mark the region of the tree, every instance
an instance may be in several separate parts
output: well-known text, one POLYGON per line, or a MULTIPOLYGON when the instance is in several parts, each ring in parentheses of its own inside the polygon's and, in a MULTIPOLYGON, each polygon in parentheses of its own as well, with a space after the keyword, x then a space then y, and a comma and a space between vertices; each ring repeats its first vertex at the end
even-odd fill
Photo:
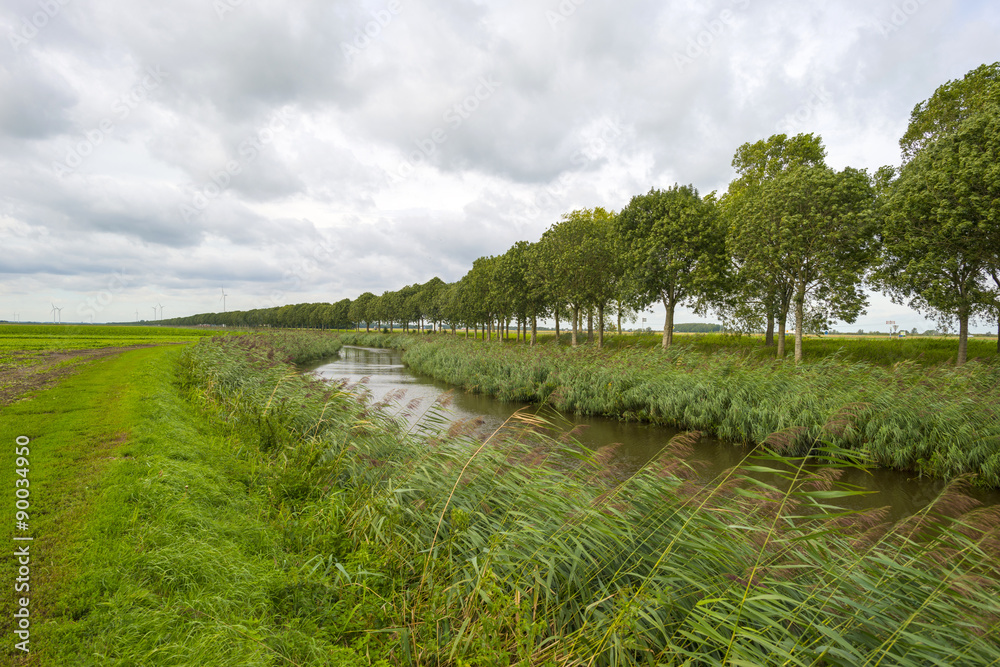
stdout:
POLYGON ((445 287, 445 283, 438 277, 434 277, 426 283, 421 286, 419 293, 420 305, 420 309, 424 316, 429 321, 436 326, 442 319, 442 311, 439 296, 441 292, 445 287))
POLYGON ((556 301, 569 303, 572 308, 572 345, 577 346, 581 313, 590 308, 596 308, 600 323, 599 346, 603 338, 603 314, 609 302, 614 298, 616 263, 610 237, 613 214, 602 208, 576 210, 564 215, 562 220, 544 233, 541 243, 546 249, 544 260, 547 265, 544 272, 549 288, 549 292, 556 301))
POLYGON ((964 121, 990 107, 1000 105, 1000 62, 989 65, 984 64, 968 73, 960 80, 952 80, 939 87, 929 99, 917 104, 912 111, 908 127, 900 141, 904 162, 910 161, 925 148, 944 136, 952 134, 964 121))
POLYGON ((943 325, 958 319, 959 331, 958 366, 967 361, 969 320, 979 313, 990 312, 1000 280, 991 285, 990 278, 1000 265, 1000 89, 998 64, 973 69, 962 81, 953 81, 941 86, 929 100, 917 106, 912 115, 910 126, 901 141, 905 162, 889 185, 883 215, 883 259, 874 281, 896 301, 935 314, 943 325))
POLYGON ((636 296, 639 309, 661 300, 666 310, 662 344, 664 348, 672 344, 674 312, 678 305, 687 304, 702 307, 720 283, 725 271, 725 232, 716 208, 711 199, 703 200, 693 186, 674 186, 666 190, 651 189, 647 194, 634 197, 616 218, 615 229, 620 242, 624 280, 636 296))
POLYGON ((370 323, 371 319, 370 312, 371 303, 376 297, 372 292, 365 292, 357 297, 351 304, 349 310, 349 317, 359 329, 361 321, 365 323, 366 331, 370 331, 370 323))
POLYGON ((748 265, 758 271, 779 276, 792 287, 792 301, 795 311, 795 361, 802 361, 802 339, 806 327, 807 305, 812 312, 811 320, 836 318, 852 323, 867 302, 862 286, 864 277, 875 256, 874 227, 871 207, 873 195, 870 180, 865 172, 850 168, 837 172, 825 166, 796 165, 785 170, 762 185, 750 204, 745 208, 740 237, 740 247, 748 265))
POLYGON ((758 265, 748 260, 748 253, 765 241, 746 234, 742 226, 748 207, 753 206, 764 184, 772 180, 785 171, 796 166, 823 166, 826 153, 820 138, 812 134, 800 134, 790 137, 784 134, 776 134, 765 140, 744 144, 737 149, 732 162, 738 176, 729 186, 720 203, 727 227, 727 248, 731 263, 729 285, 723 290, 716 308, 725 318, 745 330, 755 330, 761 322, 760 312, 766 319, 765 345, 774 345, 774 324, 778 323, 778 357, 784 356, 785 334, 788 312, 791 305, 793 288, 785 276, 764 270, 758 265))

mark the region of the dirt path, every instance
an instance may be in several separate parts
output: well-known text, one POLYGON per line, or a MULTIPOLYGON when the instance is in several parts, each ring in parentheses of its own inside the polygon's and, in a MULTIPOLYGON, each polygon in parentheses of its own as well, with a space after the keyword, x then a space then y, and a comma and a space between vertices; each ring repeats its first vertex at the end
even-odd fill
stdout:
POLYGON ((44 352, 13 352, 15 359, 12 363, 0 364, 0 406, 5 406, 23 398, 28 394, 50 387, 67 375, 74 372, 79 365, 86 362, 119 354, 125 351, 149 347, 154 345, 135 345, 135 346, 44 352))

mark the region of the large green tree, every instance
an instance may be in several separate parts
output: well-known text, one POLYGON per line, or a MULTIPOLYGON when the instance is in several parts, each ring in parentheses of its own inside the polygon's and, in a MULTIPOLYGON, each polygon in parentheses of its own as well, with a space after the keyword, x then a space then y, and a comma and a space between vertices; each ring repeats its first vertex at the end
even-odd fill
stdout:
POLYGON ((596 309, 601 323, 599 331, 599 346, 603 338, 603 313, 615 296, 617 263, 611 241, 611 229, 615 215, 602 208, 576 210, 564 215, 562 220, 544 233, 541 241, 548 249, 546 279, 549 283, 550 293, 555 300, 568 303, 572 309, 572 346, 578 345, 579 330, 581 314, 588 308, 596 309))
POLYGON ((996 64, 975 69, 962 80, 945 83, 926 101, 914 108, 909 127, 900 142, 905 160, 895 180, 888 186, 883 209, 883 259, 874 281, 896 301, 959 324, 958 365, 967 361, 969 322, 979 313, 987 313, 993 307, 1000 284, 989 279, 1000 266, 1000 75, 1000 67, 996 64))
POLYGON ((779 133, 766 139, 739 146, 731 163, 737 174, 720 201, 727 228, 727 247, 731 265, 729 274, 732 278, 727 287, 719 292, 716 308, 729 319, 743 323, 752 330, 762 319, 766 320, 765 345, 774 345, 774 327, 778 324, 778 356, 785 356, 785 331, 794 288, 787 277, 751 260, 759 245, 774 239, 758 239, 743 228, 749 208, 757 205, 763 186, 790 168, 798 166, 823 166, 826 153, 819 137, 812 134, 799 134, 791 137, 779 133))
POLYGON ((366 331, 370 331, 370 319, 369 310, 372 302, 376 297, 372 292, 365 292, 357 297, 351 304, 348 312, 350 320, 354 322, 358 329, 363 321, 366 327, 366 331))
POLYGON ((865 172, 850 168, 837 172, 825 166, 791 166, 764 183, 745 211, 741 226, 740 245, 748 263, 766 273, 778 276, 792 287, 791 300, 795 315, 795 361, 802 361, 802 344, 808 306, 831 317, 852 323, 862 311, 867 301, 863 288, 863 280, 875 257, 875 228, 872 210, 873 192, 870 180, 865 172))
POLYGON ((662 343, 664 349, 672 344, 674 314, 677 306, 684 304, 698 308, 703 306, 722 280, 725 272, 725 230, 712 198, 702 199, 694 187, 675 185, 667 190, 652 189, 647 194, 634 197, 616 218, 614 230, 619 240, 624 279, 636 296, 640 310, 657 301, 665 305, 666 315, 662 343))

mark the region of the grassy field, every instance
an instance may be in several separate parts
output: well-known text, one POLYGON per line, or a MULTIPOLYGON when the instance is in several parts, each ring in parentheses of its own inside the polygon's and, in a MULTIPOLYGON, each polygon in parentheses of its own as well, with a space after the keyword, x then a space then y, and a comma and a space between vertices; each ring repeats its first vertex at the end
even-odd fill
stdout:
POLYGON ((1 324, 0 329, 0 362, 13 352, 44 352, 133 346, 140 345, 190 342, 206 336, 217 335, 217 332, 202 329, 142 326, 64 325, 39 325, 1 324))
MULTIPOLYGON (((703 665, 728 664, 989 664, 1000 658, 997 635, 996 511, 974 511, 958 480, 921 514, 896 524, 881 523, 878 513, 861 515, 830 513, 828 504, 839 495, 835 471, 800 467, 791 474, 787 493, 753 481, 736 469, 707 487, 695 487, 670 452, 633 477, 617 483, 606 468, 607 451, 588 458, 544 435, 545 425, 525 414, 513 439, 480 441, 463 436, 461 425, 426 442, 391 427, 377 411, 286 378, 278 364, 261 369, 247 357, 243 341, 224 341, 222 346, 199 345, 187 356, 187 371, 242 442, 274 454, 282 477, 268 482, 285 529, 285 548, 295 551, 296 609, 320 637, 334 638, 366 662, 382 660, 394 665, 625 664, 703 665)), ((676 438, 671 449, 682 450, 696 435, 676 438)))
MULTIPOLYGON (((1000 516, 965 497, 966 478, 957 480, 920 514, 889 524, 881 513, 846 514, 829 509, 842 493, 834 472, 793 458, 786 491, 754 481, 737 469, 702 487, 675 458, 697 435, 678 436, 662 456, 628 479, 609 474, 607 450, 591 456, 565 444, 532 415, 523 415, 506 429, 511 437, 477 440, 459 425, 427 439, 396 425, 375 406, 295 372, 294 364, 331 355, 342 343, 335 337, 305 331, 222 337, 191 345, 139 348, 80 364, 56 385, 0 410, 0 428, 11 445, 0 483, 13 490, 18 479, 29 479, 31 654, 0 646, 0 662, 15 665, 510 665, 939 664, 990 665, 998 662, 1000 516), (19 435, 30 440, 26 477, 21 478, 12 445, 19 435)), ((19 566, 9 551, 0 563, 0 581, 13 582, 19 566)), ((13 639, 13 599, 4 602, 0 632, 13 639)), ((14 527, 13 500, 2 515, 14 527)))

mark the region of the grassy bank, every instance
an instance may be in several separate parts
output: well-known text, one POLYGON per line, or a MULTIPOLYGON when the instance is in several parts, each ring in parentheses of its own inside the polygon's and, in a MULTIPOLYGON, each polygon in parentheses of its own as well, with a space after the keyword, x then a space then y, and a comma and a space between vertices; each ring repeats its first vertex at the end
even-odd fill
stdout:
MULTIPOLYGON (((912 336, 896 338, 885 335, 807 335, 803 342, 806 364, 832 357, 849 362, 863 362, 878 366, 891 366, 901 362, 909 362, 924 367, 930 367, 955 363, 958 344, 957 336, 912 336)), ((776 346, 765 347, 763 335, 738 335, 711 333, 674 333, 675 345, 695 351, 710 354, 718 352, 739 353, 763 361, 776 359, 776 346)), ((612 350, 629 348, 658 349, 662 344, 662 333, 605 333, 605 347, 612 350)), ((998 358, 996 336, 970 336, 968 354, 970 360, 993 362, 998 358)), ((540 331, 537 338, 540 345, 555 345, 555 334, 551 331, 540 331)), ((569 346, 572 336, 563 329, 559 339, 560 346, 569 346)), ((469 339, 486 340, 482 331, 476 335, 470 332, 469 339)), ((513 331, 506 344, 517 345, 513 331)), ((793 337, 789 335, 787 349, 792 350, 793 337)), ((581 345, 586 339, 586 330, 580 333, 581 345)), ((465 339, 464 331, 459 331, 458 336, 465 339)), ((370 332, 348 332, 354 334, 366 334, 370 332)))
POLYGON ((975 361, 959 369, 943 366, 925 368, 913 363, 900 363, 888 368, 860 362, 849 362, 836 356, 801 365, 756 358, 754 354, 720 351, 709 354, 679 345, 667 351, 628 348, 600 351, 588 347, 522 346, 489 344, 445 337, 344 335, 344 343, 405 348, 404 361, 417 372, 503 400, 548 403, 563 411, 644 421, 709 432, 732 442, 753 445, 766 442, 775 452, 799 456, 820 441, 854 452, 859 460, 883 467, 915 471, 945 478, 968 473, 977 475, 978 485, 1000 487, 1000 365, 975 361))
MULTIPOLYGON (((481 441, 462 436, 462 425, 429 441, 407 436, 372 409, 287 378, 280 365, 251 364, 237 341, 199 346, 191 351, 186 372, 243 442, 271 453, 282 480, 269 482, 297 581, 292 595, 319 635, 335 638, 368 660, 401 664, 823 664, 987 664, 1000 658, 995 632, 1000 606, 993 553, 997 546, 996 511, 972 510, 957 481, 923 512, 899 524, 880 524, 879 515, 826 515, 826 504, 837 495, 834 471, 798 468, 786 493, 747 479, 735 470, 709 487, 690 485, 671 451, 625 482, 613 482, 606 469, 607 451, 589 460, 538 432, 545 426, 526 415, 512 438, 481 441)), ((682 450, 696 435, 676 439, 671 447, 682 450)))
MULTIPOLYGON (((31 529, 43 546, 29 665, 502 665, 943 664, 988 665, 999 660, 998 513, 974 508, 957 481, 919 515, 891 525, 878 514, 828 514, 826 505, 838 496, 835 471, 795 468, 785 493, 731 471, 711 485, 693 485, 671 450, 626 481, 607 473, 608 451, 589 458, 545 434, 545 425, 528 415, 507 428, 508 438, 475 439, 460 424, 429 439, 409 434, 372 405, 296 373, 292 364, 331 354, 341 344, 327 336, 287 334, 217 338, 187 348, 147 348, 89 364, 58 386, 4 410, 3 430, 32 438, 32 488, 43 512, 31 529)), ((670 443, 679 452, 697 436, 691 433, 670 443)), ((14 567, 9 557, 3 561, 5 581, 14 567)))
MULTIPOLYGON (((85 364, 55 387, 3 409, 0 424, 12 447, 0 477, 7 489, 14 489, 13 438, 20 435, 30 438, 31 542, 31 651, 26 656, 8 641, 0 653, 3 664, 48 665, 232 665, 314 664, 353 654, 331 643, 295 613, 289 592, 296 589, 296 570, 284 546, 284 534, 268 483, 275 478, 274 457, 241 443, 193 391, 182 389, 179 362, 183 348, 171 346, 136 350, 85 364)), ((283 358, 331 354, 340 344, 305 341, 280 350, 283 358)), ((12 582, 16 566, 10 547, 3 561, 2 580, 12 582)), ((13 638, 9 602, 3 610, 3 636, 13 638)), ((3 510, 7 525, 14 526, 13 501, 3 510)), ((252 347, 244 352, 267 362, 267 353, 252 347)))

